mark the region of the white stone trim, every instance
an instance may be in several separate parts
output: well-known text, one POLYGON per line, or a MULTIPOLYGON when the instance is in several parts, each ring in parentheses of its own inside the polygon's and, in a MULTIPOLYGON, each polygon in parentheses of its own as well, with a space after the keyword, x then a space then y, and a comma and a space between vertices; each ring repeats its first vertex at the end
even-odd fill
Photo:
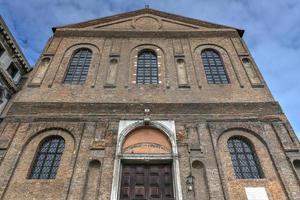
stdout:
POLYGON ((151 160, 161 160, 172 161, 173 171, 173 176, 174 180, 173 182, 173 186, 175 193, 175 200, 183 200, 181 186, 179 164, 178 155, 176 139, 175 122, 171 120, 151 121, 149 125, 146 126, 150 127, 157 128, 167 135, 172 145, 172 153, 169 155, 162 154, 160 155, 139 154, 141 155, 122 154, 122 145, 127 134, 139 127, 145 127, 143 120, 122 120, 119 122, 119 126, 117 139, 116 154, 114 164, 113 177, 111 195, 111 200, 119 200, 119 191, 121 179, 120 180, 121 168, 121 164, 122 160, 145 160, 151 162, 151 160))

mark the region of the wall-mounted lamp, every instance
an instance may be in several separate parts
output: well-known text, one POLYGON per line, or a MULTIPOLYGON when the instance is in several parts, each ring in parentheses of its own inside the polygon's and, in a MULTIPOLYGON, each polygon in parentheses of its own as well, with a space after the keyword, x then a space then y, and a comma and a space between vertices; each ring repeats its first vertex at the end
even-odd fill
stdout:
POLYGON ((193 191, 194 178, 191 174, 187 177, 186 178, 186 183, 188 191, 193 191))

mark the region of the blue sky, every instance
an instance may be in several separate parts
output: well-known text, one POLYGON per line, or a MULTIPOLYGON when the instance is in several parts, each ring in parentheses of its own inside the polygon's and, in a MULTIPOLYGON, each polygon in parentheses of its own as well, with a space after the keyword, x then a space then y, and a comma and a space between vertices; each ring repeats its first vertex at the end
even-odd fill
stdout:
POLYGON ((78 22, 142 8, 147 4, 152 8, 181 15, 226 25, 232 26, 246 30, 244 37, 258 65, 274 96, 280 103, 284 111, 287 115, 296 133, 300 136, 300 126, 299 122, 300 108, 300 83, 298 83, 300 75, 300 0, 276 0, 272 1, 268 0, 83 0, 0 0, 0 13, 7 23, 26 56, 31 64, 35 63, 43 48, 47 40, 52 34, 51 27, 78 22))

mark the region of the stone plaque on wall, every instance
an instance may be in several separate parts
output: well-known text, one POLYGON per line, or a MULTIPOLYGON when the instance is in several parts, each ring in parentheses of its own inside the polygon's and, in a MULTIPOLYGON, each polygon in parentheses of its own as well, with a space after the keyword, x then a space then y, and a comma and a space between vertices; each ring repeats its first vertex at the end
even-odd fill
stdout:
POLYGON ((266 191, 264 187, 245 187, 245 189, 247 197, 248 200, 269 200, 268 196, 267 195, 266 191))

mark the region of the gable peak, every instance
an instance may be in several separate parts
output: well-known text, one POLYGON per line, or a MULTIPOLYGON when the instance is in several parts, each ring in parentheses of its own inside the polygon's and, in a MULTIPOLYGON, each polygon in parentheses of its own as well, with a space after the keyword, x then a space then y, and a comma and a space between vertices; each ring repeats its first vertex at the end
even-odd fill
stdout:
MULTIPOLYGON (((64 28, 68 29, 94 27, 101 27, 102 25, 113 24, 118 23, 126 19, 131 19, 136 20, 142 18, 142 17, 147 18, 153 18, 152 22, 155 24, 153 20, 160 21, 157 19, 161 18, 164 19, 169 20, 176 23, 194 28, 196 27, 213 28, 217 28, 234 29, 238 32, 241 37, 243 36, 244 30, 224 25, 222 25, 192 18, 187 17, 161 11, 150 8, 148 4, 143 9, 122 13, 110 16, 82 22, 67 25, 58 27, 53 27, 52 29, 54 33, 57 29, 64 28)), ((154 26, 155 30, 162 25, 160 24, 154 26)), ((130 25, 134 28, 135 24, 130 25)), ((147 28, 152 29, 152 26, 147 28)))

